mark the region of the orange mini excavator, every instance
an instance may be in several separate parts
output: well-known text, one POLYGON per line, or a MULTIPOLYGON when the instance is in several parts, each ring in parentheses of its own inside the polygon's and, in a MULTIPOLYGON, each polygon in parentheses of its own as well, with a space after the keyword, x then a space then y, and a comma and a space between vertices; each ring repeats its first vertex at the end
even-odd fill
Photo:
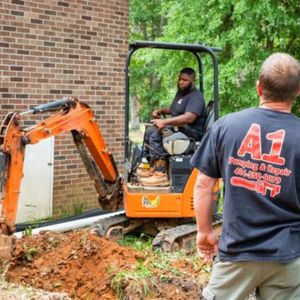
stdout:
MULTIPOLYGON (((207 117, 205 128, 209 127, 217 117, 218 90, 217 61, 213 48, 209 48, 201 45, 146 42, 137 42, 131 45, 126 66, 125 145, 125 156, 124 175, 120 176, 112 155, 107 149, 93 112, 88 105, 79 101, 75 98, 66 98, 35 107, 26 112, 7 114, 0 128, 0 187, 2 210, 0 221, 1 236, 0 241, 0 257, 5 258, 10 256, 12 245, 12 234, 14 230, 21 181, 23 174, 23 167, 25 148, 27 144, 34 144, 44 139, 64 133, 70 132, 77 147, 83 162, 91 179, 95 182, 95 186, 98 196, 100 207, 105 210, 114 211, 124 207, 126 213, 104 219, 95 224, 95 231, 101 236, 117 238, 130 231, 135 229, 154 236, 153 247, 159 247, 167 251, 180 248, 190 249, 195 237, 196 227, 194 223, 193 190, 197 175, 197 171, 190 166, 189 161, 193 151, 171 153, 169 160, 169 175, 171 183, 170 187, 144 187, 139 184, 136 174, 137 165, 141 162, 142 157, 139 151, 131 150, 128 132, 129 102, 129 62, 132 55, 137 49, 149 47, 154 48, 191 51, 196 57, 198 62, 201 62, 199 53, 208 53, 213 58, 214 76, 214 94, 213 105, 207 117), (53 112, 52 116, 28 128, 21 128, 20 123, 23 114, 36 113, 53 112)), ((215 215, 215 223, 221 223, 221 216, 215 215)), ((202 77, 202 63, 199 72, 202 77)), ((216 187, 216 199, 218 194, 218 187, 216 187)), ((204 79, 200 76, 200 85, 204 79)), ((204 86, 199 86, 202 91, 204 86)), ((196 141, 194 148, 198 145, 196 141)))

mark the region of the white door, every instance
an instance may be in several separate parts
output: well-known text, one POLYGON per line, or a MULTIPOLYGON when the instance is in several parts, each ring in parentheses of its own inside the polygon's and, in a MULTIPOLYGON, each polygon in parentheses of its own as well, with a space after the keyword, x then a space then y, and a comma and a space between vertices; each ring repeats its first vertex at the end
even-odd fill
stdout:
POLYGON ((25 156, 23 173, 24 175, 21 184, 20 194, 16 220, 16 223, 20 223, 30 221, 46 218, 52 216, 52 206, 53 184, 53 174, 54 152, 54 138, 49 138, 33 145, 27 145, 25 151, 25 156))

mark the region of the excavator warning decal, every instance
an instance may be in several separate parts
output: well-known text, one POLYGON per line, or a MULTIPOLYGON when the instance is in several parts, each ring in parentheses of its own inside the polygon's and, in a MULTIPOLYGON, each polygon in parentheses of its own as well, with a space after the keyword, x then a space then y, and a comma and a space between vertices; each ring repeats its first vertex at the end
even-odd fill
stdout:
POLYGON ((157 208, 159 205, 160 201, 160 197, 158 196, 157 196, 152 200, 150 200, 147 196, 143 196, 142 199, 142 207, 149 208, 149 209, 153 208, 157 208))

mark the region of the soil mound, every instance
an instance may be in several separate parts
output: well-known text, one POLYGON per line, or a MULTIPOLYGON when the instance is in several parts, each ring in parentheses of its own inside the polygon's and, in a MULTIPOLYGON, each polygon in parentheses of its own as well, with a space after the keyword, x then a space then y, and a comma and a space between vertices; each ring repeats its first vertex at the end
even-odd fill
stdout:
MULTIPOLYGON (((57 293, 66 293, 70 299, 99 300, 124 299, 128 300, 161 299, 183 300, 200 299, 201 289, 206 285, 210 270, 209 266, 204 265, 197 255, 187 256, 179 252, 168 254, 151 250, 151 242, 148 249, 143 248, 139 251, 131 248, 133 241, 129 243, 130 247, 120 245, 107 239, 91 234, 89 230, 82 230, 65 234, 60 234, 48 231, 36 236, 25 237, 17 241, 13 259, 10 263, 6 275, 8 282, 15 284, 26 284, 37 289, 57 293)), ((48 299, 66 299, 62 297, 48 299)), ((27 299, 45 299, 36 297, 27 299)))
POLYGON ((58 234, 51 232, 46 232, 36 237, 33 236, 24 238, 18 241, 14 253, 14 258, 8 270, 7 275, 8 280, 17 283, 25 283, 36 288, 52 291, 60 291, 65 292, 73 299, 116 299, 116 296, 111 288, 111 280, 115 270, 122 270, 131 269, 135 264, 137 259, 142 259, 143 255, 139 252, 126 247, 122 247, 111 241, 92 234, 88 231, 79 231, 65 234, 58 234))

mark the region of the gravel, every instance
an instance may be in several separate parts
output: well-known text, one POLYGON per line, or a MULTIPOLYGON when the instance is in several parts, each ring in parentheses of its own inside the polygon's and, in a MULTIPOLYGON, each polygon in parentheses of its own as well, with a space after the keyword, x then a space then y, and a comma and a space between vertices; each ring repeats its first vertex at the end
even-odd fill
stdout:
POLYGON ((56 293, 39 290, 27 286, 19 285, 8 283, 2 278, 0 280, 0 290, 1 300, 72 300, 64 293, 56 293))

